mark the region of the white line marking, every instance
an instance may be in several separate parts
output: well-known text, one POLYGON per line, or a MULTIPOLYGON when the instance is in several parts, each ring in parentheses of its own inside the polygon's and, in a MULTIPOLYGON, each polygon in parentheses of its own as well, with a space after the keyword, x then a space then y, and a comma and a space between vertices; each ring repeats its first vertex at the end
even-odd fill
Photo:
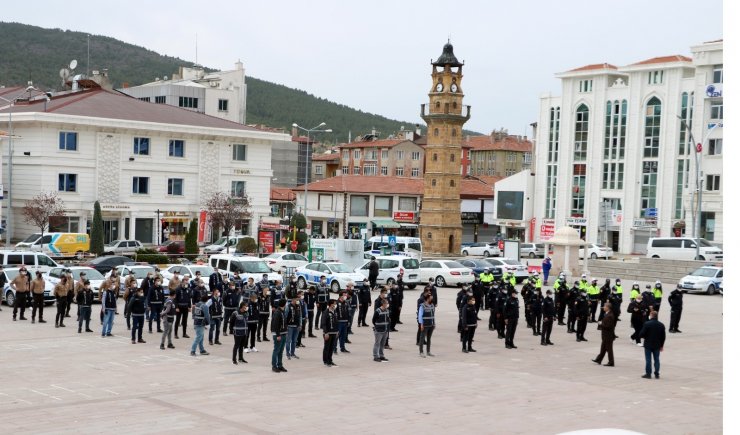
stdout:
POLYGON ((47 394, 33 389, 26 389, 28 390, 43 396, 49 397, 55 400, 61 401, 62 399, 58 397, 50 395, 47 394))

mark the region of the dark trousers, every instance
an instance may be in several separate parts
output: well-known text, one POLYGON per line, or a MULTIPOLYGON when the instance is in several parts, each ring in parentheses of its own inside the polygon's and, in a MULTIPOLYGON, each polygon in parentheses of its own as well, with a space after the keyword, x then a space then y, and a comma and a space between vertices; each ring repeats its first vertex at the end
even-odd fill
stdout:
POLYGON ((214 341, 219 343, 219 338, 221 323, 223 319, 222 318, 218 318, 212 317, 209 330, 209 343, 214 341), (215 340, 213 339, 215 334, 215 340))
POLYGON ((142 340, 142 336, 144 321, 145 319, 143 314, 141 315, 132 315, 133 321, 133 326, 131 330, 131 337, 132 341, 138 338, 138 340, 142 340))
POLYGON ((333 350, 336 345, 337 339, 337 334, 329 334, 327 338, 324 339, 323 358, 323 362, 326 364, 333 363, 333 359, 332 358, 333 354, 333 350))
POLYGON ((514 345, 513 341, 515 335, 518 319, 508 319, 506 326, 506 338, 505 340, 507 345, 512 346, 514 345))
POLYGON ((65 316, 66 310, 66 298, 58 298, 57 301, 57 311, 55 323, 58 325, 63 325, 63 321, 65 316))
POLYGON ((639 335, 642 328, 643 324, 644 323, 642 319, 633 319, 631 323, 634 330, 634 332, 631 336, 631 339, 636 341, 638 344, 642 341, 641 340, 639 335))
POLYGON ((315 317, 315 323, 314 328, 319 329, 321 317, 326 309, 327 305, 326 303, 317 303, 317 313, 315 317))
POLYGON ((568 309, 567 324, 567 330, 570 332, 575 332, 576 327, 575 329, 576 318, 575 311, 574 309, 569 307, 568 309))
POLYGON ((608 355, 608 364, 614 364, 613 347, 613 339, 602 339, 602 341, 599 355, 595 359, 597 362, 601 363, 605 355, 608 355))
POLYGON ((540 333, 541 332, 542 320, 542 314, 540 313, 534 313, 534 311, 531 315, 532 324, 533 328, 533 334, 536 335, 540 333))
POLYGON ((489 329, 495 329, 496 327, 496 321, 495 323, 496 318, 495 313, 493 309, 490 309, 489 312, 490 312, 489 321, 488 325, 489 329))
MULTIPOLYGON (((345 344, 346 342, 348 330, 348 323, 350 322, 344 321, 338 321, 338 328, 337 341, 341 350, 346 350, 345 344)), ((335 342, 334 350, 338 349, 337 348, 337 344, 335 342)))
POLYGON ((598 307, 598 299, 594 298, 590 298, 590 308, 589 306, 590 312, 590 318, 592 322, 596 321, 595 315, 598 307))
MULTIPOLYGON (((308 319, 306 323, 307 323, 309 334, 309 336, 313 335, 314 323, 314 310, 308 310, 308 319)), ((305 325, 304 328, 305 330, 305 325)))
POLYGON ((26 304, 28 295, 28 292, 17 292, 16 297, 14 302, 13 313, 13 318, 15 319, 18 311, 20 308, 20 317, 23 318, 25 313, 26 304))
POLYGON ((423 354, 423 347, 426 343, 426 352, 430 354, 431 338, 434 330, 434 326, 427 326, 422 330, 420 330, 420 336, 418 342, 419 348, 419 352, 423 354))
POLYGON ((670 324, 669 331, 673 331, 678 330, 682 312, 682 308, 673 308, 675 309, 671 309, 670 324))
POLYGON ((266 341, 268 340, 267 335, 268 324, 269 318, 269 314, 260 314, 259 319, 257 331, 257 335, 259 338, 260 334, 260 330, 262 335, 262 340, 266 341))
POLYGON ((79 306, 80 314, 78 320, 78 332, 82 330, 83 320, 85 323, 85 329, 86 331, 90 329, 89 325, 91 318, 91 306, 79 306))
POLYGON ((67 302, 65 315, 66 317, 70 317, 70 309, 72 304, 74 300, 74 294, 73 292, 69 292, 67 296, 67 302))
POLYGON ((247 335, 234 335, 234 345, 232 351, 232 360, 237 362, 237 355, 238 353, 239 360, 243 360, 243 350, 245 346, 247 339, 247 335))
POLYGON ((525 312, 524 310, 525 318, 525 319, 527 327, 532 327, 532 314, 530 308, 529 308, 525 306, 525 312))
POLYGON ((369 303, 361 303, 360 302, 359 307, 358 326, 365 325, 367 325, 366 321, 366 317, 368 312, 369 303))
POLYGON ((390 308, 390 324, 391 330, 394 329, 399 320, 400 316, 401 307, 397 305, 393 304, 390 308))
POLYGON ((228 321, 231 317, 231 314, 236 310, 233 308, 224 308, 224 313, 223 332, 222 330, 223 335, 227 335, 228 321))
POLYGON ((504 338, 505 336, 505 319, 503 315, 501 314, 497 314, 497 327, 498 337, 500 338, 504 338))
POLYGON ((39 320, 43 320, 43 312, 45 304, 44 301, 44 294, 39 294, 33 293, 33 302, 32 319, 35 319, 37 310, 39 315, 39 320))
MULTIPOLYGON (((472 343, 475 333, 477 326, 468 326, 463 329, 463 340, 462 342, 463 350, 470 350, 472 347, 472 343)), ((512 338, 513 340, 513 335, 512 338)))
POLYGON ((178 330, 181 323, 182 323, 182 327, 183 335, 186 335, 187 322, 188 318, 189 310, 187 306, 178 306, 179 311, 176 315, 175 323, 174 328, 175 336, 178 337, 178 330))
POLYGON ((578 317, 576 333, 577 334, 577 338, 579 338, 583 339, 586 330, 588 318, 588 315, 584 315, 578 317))
POLYGON ((150 333, 152 333, 152 323, 156 318, 157 332, 161 332, 161 314, 162 306, 161 302, 156 304, 150 304, 150 313, 148 319, 148 328, 150 333))
POLYGON ((565 311, 567 307, 568 306, 564 303, 560 303, 557 308, 557 311, 558 323, 563 323, 563 320, 565 315, 565 311))
POLYGON ((245 347, 255 348, 255 339, 257 331, 258 325, 257 323, 248 323, 248 340, 246 337, 243 343, 245 347))
POLYGON ((543 328, 541 334, 541 343, 546 343, 550 341, 550 337, 552 330, 553 322, 553 318, 549 318, 549 320, 545 319, 543 323, 543 328))

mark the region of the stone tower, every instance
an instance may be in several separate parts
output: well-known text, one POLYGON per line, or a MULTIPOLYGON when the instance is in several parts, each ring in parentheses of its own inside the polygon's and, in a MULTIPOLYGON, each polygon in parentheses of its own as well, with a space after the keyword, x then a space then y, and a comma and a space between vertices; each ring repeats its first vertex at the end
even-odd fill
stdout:
POLYGON ((424 195, 422 201, 420 220, 420 235, 425 253, 436 254, 460 254, 462 233, 460 199, 460 194, 462 147, 462 127, 470 117, 470 106, 466 106, 466 113, 463 115, 463 93, 461 87, 463 63, 459 62, 453 52, 453 47, 449 42, 444 46, 442 55, 432 63, 432 87, 429 94, 429 105, 421 104, 421 116, 427 124, 427 145, 425 151, 424 195))

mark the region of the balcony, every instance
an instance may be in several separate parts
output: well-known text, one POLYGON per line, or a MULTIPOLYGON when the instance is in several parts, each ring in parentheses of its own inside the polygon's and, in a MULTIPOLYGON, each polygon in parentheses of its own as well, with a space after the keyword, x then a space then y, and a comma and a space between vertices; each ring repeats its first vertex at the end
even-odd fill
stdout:
POLYGON ((447 104, 446 103, 442 111, 431 111, 427 104, 421 104, 421 111, 420 115, 425 121, 433 119, 451 119, 462 120, 466 121, 470 118, 471 114, 471 106, 468 105, 462 106, 465 110, 461 110, 460 114, 451 113, 447 104))

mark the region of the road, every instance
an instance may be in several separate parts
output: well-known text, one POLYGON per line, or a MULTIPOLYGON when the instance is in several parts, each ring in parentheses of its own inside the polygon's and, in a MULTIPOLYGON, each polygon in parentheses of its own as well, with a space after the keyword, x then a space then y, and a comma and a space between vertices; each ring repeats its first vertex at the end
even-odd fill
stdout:
MULTIPOLYGON (((131 345, 122 315, 116 319, 112 338, 101 338, 99 321, 93 321, 94 334, 78 334, 69 318, 66 328, 55 329, 52 323, 12 322, 8 306, 0 314, 3 333, 0 343, 0 365, 4 374, 0 389, 4 433, 177 433, 201 431, 224 433, 307 433, 351 431, 355 433, 481 432, 492 433, 551 433, 588 428, 615 427, 653 434, 722 433, 722 298, 687 294, 680 334, 670 334, 662 355, 661 380, 643 380, 643 349, 630 343, 628 321, 617 324, 616 368, 598 366, 591 362, 600 344, 595 326, 589 323, 586 343, 577 343, 573 334, 566 334, 564 326, 555 326, 552 338, 556 345, 543 347, 527 328, 520 325, 515 342, 520 348, 508 351, 482 321, 474 344, 477 354, 462 354, 456 331, 455 288, 439 289, 438 327, 433 336, 433 358, 420 359, 414 345, 416 328, 413 311, 418 290, 407 291, 399 333, 393 333, 387 363, 372 362, 372 328, 356 328, 348 347, 352 353, 335 356, 338 367, 328 368, 322 365, 320 338, 305 339, 307 347, 297 350, 301 360, 284 361, 289 373, 276 374, 270 371, 270 342, 256 345, 261 352, 247 355, 248 365, 231 365, 232 337, 223 337, 224 346, 207 346, 211 356, 189 357, 190 340, 175 340, 176 350, 161 351, 158 347, 159 335, 144 333, 145 344, 131 345)), ((53 319, 53 309, 47 307, 47 320, 53 319)), ((660 316, 667 323, 667 312, 660 316)))

